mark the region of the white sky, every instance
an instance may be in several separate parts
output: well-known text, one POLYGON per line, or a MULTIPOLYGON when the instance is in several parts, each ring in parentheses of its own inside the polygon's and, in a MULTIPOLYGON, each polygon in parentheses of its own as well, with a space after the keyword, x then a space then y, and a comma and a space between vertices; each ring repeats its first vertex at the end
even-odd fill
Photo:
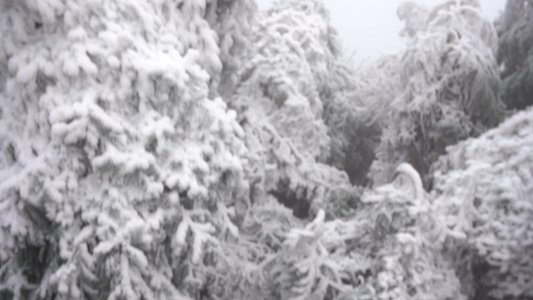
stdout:
MULTIPOLYGON (((336 28, 343 43, 344 49, 347 54, 355 53, 354 58, 357 63, 370 59, 377 58, 381 54, 393 51, 398 48, 403 44, 403 39, 399 37, 399 32, 403 26, 396 14, 396 10, 399 4, 406 0, 323 0, 330 12, 330 17, 332 25, 336 28)), ((504 8, 506 0, 480 0, 484 14, 493 21, 504 8)), ((273 0, 257 0, 260 8, 265 9, 269 7, 273 0)), ((442 1, 443 0, 421 0, 417 1, 429 6, 442 1)))

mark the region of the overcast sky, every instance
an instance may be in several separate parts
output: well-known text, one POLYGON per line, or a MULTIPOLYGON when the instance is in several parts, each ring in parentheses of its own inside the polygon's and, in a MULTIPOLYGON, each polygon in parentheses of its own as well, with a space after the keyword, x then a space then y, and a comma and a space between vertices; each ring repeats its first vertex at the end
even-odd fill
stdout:
MULTIPOLYGON (((403 39, 399 37, 399 32, 403 26, 396 15, 396 7, 405 0, 323 0, 329 10, 331 22, 338 31, 347 54, 355 52, 354 58, 356 62, 360 62, 366 59, 372 59, 377 57, 381 54, 393 51, 403 44, 403 39)), ((493 21, 503 9, 505 5, 506 0, 480 0, 484 14, 493 21)), ((261 9, 265 9, 269 7, 273 0, 257 0, 261 9)), ((443 0, 426 0, 418 2, 430 5, 441 2, 443 0)))

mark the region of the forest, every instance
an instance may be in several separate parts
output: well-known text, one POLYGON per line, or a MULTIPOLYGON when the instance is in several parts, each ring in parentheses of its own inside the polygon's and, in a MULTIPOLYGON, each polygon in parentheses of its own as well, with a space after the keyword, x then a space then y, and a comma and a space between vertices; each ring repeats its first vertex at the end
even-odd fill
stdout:
POLYGON ((0 0, 0 300, 120 299, 129 300, 173 299, 330 300, 522 300, 533 299, 533 54, 533 0, 509 0, 496 22, 486 19, 477 0, 444 0, 433 7, 407 1, 397 8, 405 47, 357 68, 343 49, 340 37, 330 22, 330 15, 322 0, 278 0, 266 11, 260 10, 254 0, 0 0))

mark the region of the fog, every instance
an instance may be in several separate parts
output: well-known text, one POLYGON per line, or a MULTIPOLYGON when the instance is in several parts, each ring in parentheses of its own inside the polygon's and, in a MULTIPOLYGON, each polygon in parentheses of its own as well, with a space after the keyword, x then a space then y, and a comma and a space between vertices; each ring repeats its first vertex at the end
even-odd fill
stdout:
MULTIPOLYGON (((396 8, 405 0, 380 0, 376 1, 354 0, 350 1, 342 0, 328 0, 324 2, 329 10, 332 25, 337 29, 343 43, 343 47, 347 54, 352 54, 356 63, 371 60, 377 57, 381 54, 394 51, 403 45, 403 40, 399 35, 402 25, 396 14, 396 8)), ((505 5, 505 0, 480 0, 483 12, 489 19, 493 20, 502 12, 505 5)), ((261 9, 267 9, 274 1, 270 0, 257 0, 261 9)), ((433 5, 443 0, 426 0, 422 2, 426 5, 433 5)))

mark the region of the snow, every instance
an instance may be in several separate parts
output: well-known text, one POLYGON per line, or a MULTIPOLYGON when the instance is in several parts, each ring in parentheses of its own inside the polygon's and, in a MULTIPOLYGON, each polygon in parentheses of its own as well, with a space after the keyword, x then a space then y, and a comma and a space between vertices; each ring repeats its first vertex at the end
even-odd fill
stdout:
POLYGON ((28 83, 31 80, 35 79, 36 74, 38 70, 38 67, 36 63, 32 63, 18 69, 16 77, 17 81, 18 82, 22 84, 28 83))
POLYGON ((497 126, 505 114, 499 107, 498 78, 494 55, 497 40, 493 28, 469 2, 450 2, 406 21, 411 40, 403 56, 388 56, 361 72, 350 69, 324 5, 320 0, 280 0, 269 12, 257 12, 253 1, 188 0, 95 1, 28 0, 0 2, 0 28, 0 297, 82 299, 205 299, 473 299, 476 288, 489 290, 496 299, 530 296, 532 228, 528 225, 533 209, 530 195, 533 190, 531 109, 518 112, 497 126), (369 169, 362 161, 377 155, 374 187, 358 185, 369 169), (486 262, 488 270, 481 279, 473 278, 474 261, 486 262), (422 168, 410 155, 426 159, 422 168))
MULTIPOLYGON (((523 225, 531 218, 531 210, 523 210, 522 208, 531 206, 530 191, 533 187, 529 169, 531 165, 530 156, 523 153, 522 149, 532 148, 530 135, 517 135, 518 129, 528 127, 532 129, 530 120, 532 112, 531 108, 515 115, 504 122, 498 127, 475 139, 465 141, 448 149, 449 155, 441 158, 439 165, 444 166, 448 161, 449 167, 440 167, 444 171, 437 175, 436 187, 440 192, 436 194, 435 205, 441 214, 462 215, 456 216, 467 224, 483 219, 481 225, 460 227, 454 234, 474 245, 483 259, 496 269, 486 277, 501 295, 511 292, 528 295, 528 289, 513 284, 515 275, 510 274, 513 265, 520 265, 518 257, 530 256, 526 250, 528 242, 521 244, 514 241, 528 241, 528 227, 523 225), (462 166, 453 158, 458 156, 470 163, 462 166), (451 203, 447 200, 451 195, 462 200, 451 203), (513 144, 515 151, 508 151, 513 144)), ((528 271, 518 271, 527 273, 520 276, 530 276, 528 271)))

